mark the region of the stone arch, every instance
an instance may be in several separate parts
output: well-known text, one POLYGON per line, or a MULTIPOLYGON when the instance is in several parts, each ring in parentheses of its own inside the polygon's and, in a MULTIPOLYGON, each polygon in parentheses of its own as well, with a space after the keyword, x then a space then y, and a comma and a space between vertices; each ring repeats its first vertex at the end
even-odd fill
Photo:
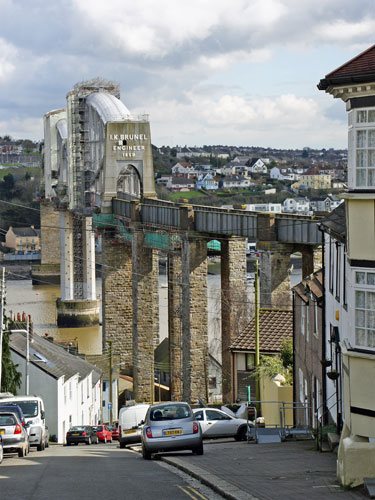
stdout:
POLYGON ((143 195, 143 185, 141 176, 138 170, 135 166, 131 164, 126 164, 121 170, 117 179, 116 186, 117 192, 121 192, 129 195, 135 198, 141 199, 143 195))

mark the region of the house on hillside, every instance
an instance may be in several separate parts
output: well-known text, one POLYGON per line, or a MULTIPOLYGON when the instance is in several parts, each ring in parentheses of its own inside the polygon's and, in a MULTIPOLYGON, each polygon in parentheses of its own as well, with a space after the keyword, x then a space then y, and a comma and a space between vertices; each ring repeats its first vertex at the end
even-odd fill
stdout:
POLYGON ((167 188, 173 191, 187 191, 194 190, 195 188, 195 181, 185 177, 171 177, 168 181, 166 185, 167 188))
POLYGON ((249 172, 254 173, 262 174, 266 174, 268 170, 266 165, 262 159, 258 158, 254 158, 256 159, 251 160, 248 167, 249 172))
POLYGON ((306 215, 309 213, 310 207, 310 200, 307 198, 288 198, 284 200, 283 205, 283 212, 288 213, 294 213, 306 215))
POLYGON ((40 251, 40 242, 39 231, 35 230, 34 226, 17 228, 10 226, 6 234, 5 242, 5 246, 9 248, 14 249, 15 253, 19 254, 23 254, 40 251))
MULTIPOLYGON (((41 396, 44 400, 46 415, 46 419, 50 435, 55 435, 58 443, 64 443, 67 430, 73 425, 95 425, 102 420, 101 371, 95 366, 87 362, 80 357, 72 354, 53 342, 34 334, 30 342, 29 355, 29 393, 41 396)), ((17 364, 22 378, 21 393, 26 393, 26 363, 27 341, 25 333, 21 332, 13 332, 10 338, 10 347, 12 361, 17 364)))
POLYGON ((319 270, 303 280, 293 288, 294 299, 293 304, 294 337, 293 341, 294 351, 294 401, 306 405, 307 409, 307 416, 303 408, 295 410, 295 424, 300 425, 307 425, 314 429, 317 425, 316 411, 319 419, 326 410, 326 394, 325 373, 327 364, 325 362, 326 357, 325 334, 323 326, 323 270, 319 270))
POLYGON ((252 184, 250 180, 246 178, 235 175, 231 175, 233 176, 227 176, 223 178, 219 181, 219 187, 229 189, 234 189, 249 188, 252 184))
MULTIPOLYGON (((246 387, 250 384, 251 394, 256 394, 256 380, 254 376, 255 360, 255 318, 253 318, 246 329, 235 338, 230 347, 232 355, 233 377, 233 401, 247 401, 246 387)), ((265 355, 273 356, 279 355, 284 341, 293 338, 293 311, 281 309, 261 309, 259 316, 259 342, 260 356, 265 355)))
POLYGON ((219 184, 218 180, 214 178, 214 176, 210 173, 208 173, 204 175, 200 174, 196 182, 196 189, 199 190, 203 189, 208 190, 217 190, 219 186, 219 184))

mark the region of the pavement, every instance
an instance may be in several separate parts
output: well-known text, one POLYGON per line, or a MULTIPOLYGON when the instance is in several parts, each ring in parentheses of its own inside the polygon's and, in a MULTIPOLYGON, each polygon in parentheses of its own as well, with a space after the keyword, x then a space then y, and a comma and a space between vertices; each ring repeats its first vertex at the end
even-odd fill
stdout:
POLYGON ((332 453, 323 453, 316 450, 314 441, 286 441, 281 443, 259 444, 252 442, 236 442, 232 440, 212 440, 204 442, 204 456, 196 456, 186 452, 158 455, 159 459, 184 471, 210 487, 224 498, 231 500, 265 500, 324 499, 332 497, 339 499, 358 499, 369 498, 362 486, 353 490, 345 490, 341 488, 336 478, 336 455, 332 453))

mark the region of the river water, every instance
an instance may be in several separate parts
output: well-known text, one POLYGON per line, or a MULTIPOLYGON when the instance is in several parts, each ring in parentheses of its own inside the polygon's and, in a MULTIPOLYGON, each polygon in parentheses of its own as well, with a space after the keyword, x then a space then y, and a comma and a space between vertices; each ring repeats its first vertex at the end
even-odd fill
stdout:
MULTIPOLYGON (((43 336, 47 333, 58 341, 75 341, 78 345, 79 353, 90 354, 102 354, 102 329, 100 325, 81 328, 58 328, 56 322, 57 318, 56 305, 56 299, 60 297, 60 287, 56 285, 43 285, 33 286, 31 280, 6 280, 6 311, 8 315, 12 312, 17 313, 24 312, 32 318, 35 333, 43 336)), ((208 323, 209 351, 217 360, 221 361, 221 343, 220 278, 220 274, 208 274, 208 323)), ((168 335, 168 316, 167 279, 165 274, 160 274, 159 279, 159 336, 161 341, 168 335)), ((300 279, 300 269, 294 269, 290 279, 293 287, 300 279)), ((249 302, 253 304, 253 285, 249 282, 247 293, 249 302)), ((97 298, 101 299, 102 292, 101 287, 101 281, 99 277, 96 282, 97 288, 97 298)), ((209 267, 211 273, 217 272, 217 264, 209 267)))

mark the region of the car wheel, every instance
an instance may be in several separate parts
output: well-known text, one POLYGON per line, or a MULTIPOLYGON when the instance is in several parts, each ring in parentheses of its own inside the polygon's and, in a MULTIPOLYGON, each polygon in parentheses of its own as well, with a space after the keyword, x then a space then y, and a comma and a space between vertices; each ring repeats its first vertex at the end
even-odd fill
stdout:
POLYGON ((151 460, 151 453, 147 450, 146 450, 144 446, 142 446, 142 455, 145 460, 151 460))
POLYGON ((86 443, 87 445, 91 445, 91 437, 89 437, 88 441, 86 443))
POLYGON ((44 442, 41 442, 41 443, 37 445, 37 450, 39 451, 43 451, 44 449, 44 442))
POLYGON ((243 426, 239 428, 237 434, 236 433, 235 440, 238 441, 243 441, 247 439, 247 431, 246 426, 243 426))
POLYGON ((74 442, 75 446, 78 446, 79 443, 77 441, 75 444, 74 442))
POLYGON ((70 446, 71 444, 72 443, 68 442, 67 441, 66 446, 70 446))
POLYGON ((103 442, 104 442, 105 445, 107 442, 107 438, 105 437, 103 442))
POLYGON ((200 443, 202 444, 198 447, 193 449, 193 454, 198 455, 203 455, 204 453, 203 447, 203 443, 200 443))
POLYGON ((122 442, 120 442, 120 448, 122 449, 126 448, 126 444, 122 442))
POLYGON ((18 449, 18 456, 21 457, 25 457, 26 455, 26 449, 22 447, 23 448, 18 449))

